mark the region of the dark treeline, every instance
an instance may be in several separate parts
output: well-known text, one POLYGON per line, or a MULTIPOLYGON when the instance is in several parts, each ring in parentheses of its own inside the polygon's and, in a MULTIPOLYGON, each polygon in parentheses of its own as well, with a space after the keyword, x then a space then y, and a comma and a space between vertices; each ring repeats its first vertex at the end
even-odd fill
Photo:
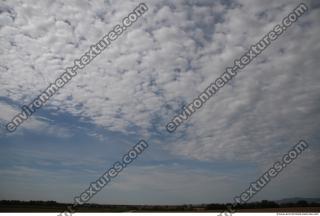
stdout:
MULTIPOLYGON (((222 204, 218 204, 212 203, 212 204, 190 205, 192 204, 186 205, 115 205, 87 204, 79 205, 78 210, 81 211, 126 211, 196 211, 225 210, 230 203, 222 204)), ((242 204, 238 204, 234 209, 265 209, 270 208, 274 209, 279 208, 285 208, 310 207, 320 207, 320 203, 312 202, 308 202, 304 200, 299 200, 295 202, 285 203, 278 203, 273 201, 263 200, 259 202, 254 202, 242 204)), ((0 211, 4 208, 8 209, 9 208, 15 209, 21 208, 25 208, 27 209, 31 207, 36 209, 38 208, 40 209, 45 207, 49 208, 62 210, 71 204, 63 203, 59 203, 55 201, 30 201, 8 200, 0 200, 0 211)))
MULTIPOLYGON (((263 200, 259 202, 255 202, 240 204, 236 204, 238 205, 234 208, 237 209, 256 209, 275 208, 279 208, 298 207, 320 207, 320 203, 310 202, 308 202, 304 200, 300 200, 296 202, 288 203, 282 203, 280 204, 273 201, 263 200)), ((210 204, 206 205, 206 209, 209 210, 215 210, 226 209, 227 205, 231 206, 230 202, 229 204, 210 204)))

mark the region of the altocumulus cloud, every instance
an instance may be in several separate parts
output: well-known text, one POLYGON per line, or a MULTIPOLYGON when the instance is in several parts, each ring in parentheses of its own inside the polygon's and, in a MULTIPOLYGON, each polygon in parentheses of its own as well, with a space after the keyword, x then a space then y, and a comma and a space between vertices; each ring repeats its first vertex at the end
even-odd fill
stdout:
MULTIPOLYGON (((320 106, 319 101, 320 91, 319 56, 319 8, 315 1, 305 1, 310 7, 310 11, 305 15, 253 62, 173 134, 169 136, 165 130, 166 123, 182 106, 189 103, 237 57, 248 49, 250 45, 256 42, 294 8, 300 1, 249 1, 245 0, 229 1, 163 1, 147 1, 149 11, 110 47, 49 101, 43 109, 53 113, 70 113, 108 131, 147 137, 156 137, 154 142, 176 158, 200 161, 237 161, 256 162, 261 167, 283 153, 290 145, 303 138, 314 144, 309 155, 310 163, 316 163, 315 155, 319 153, 319 138, 320 106)), ((135 1, 84 1, 80 0, 60 1, 30 1, 22 2, 13 0, 0 2, 0 94, 3 101, 0 105, 0 113, 13 108, 5 101, 12 101, 18 104, 27 104, 44 89, 93 43, 97 41, 141 2, 135 1)), ((2 124, 8 121, 7 116, 0 115, 2 124)), ((39 130, 39 127, 28 127, 32 130, 39 130)))

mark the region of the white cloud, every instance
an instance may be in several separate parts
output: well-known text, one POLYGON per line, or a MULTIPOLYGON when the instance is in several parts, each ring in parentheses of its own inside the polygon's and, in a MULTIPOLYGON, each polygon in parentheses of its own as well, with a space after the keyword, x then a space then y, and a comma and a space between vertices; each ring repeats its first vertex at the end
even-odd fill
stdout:
MULTIPOLYGON (((72 132, 68 129, 63 127, 54 125, 50 120, 44 117, 38 116, 34 116, 32 117, 27 120, 21 125, 22 129, 23 129, 43 134, 53 135, 57 137, 61 137, 64 138, 72 136, 72 132)), ((12 120, 12 117, 18 114, 18 113, 22 111, 18 109, 3 102, 0 102, 0 111, 1 109, 0 115, 1 131, 0 135, 5 135, 14 136, 16 133, 21 135, 23 131, 19 130, 12 134, 7 132, 5 128, 5 125, 12 120)))
MULTIPOLYGON (((298 2, 288 1, 273 1, 266 3, 251 1, 239 1, 228 6, 219 2, 205 1, 194 4, 188 4, 183 1, 168 2, 164 1, 158 2, 148 2, 149 11, 109 48, 48 102, 48 107, 55 111, 58 106, 61 112, 68 112, 80 117, 88 117, 92 123, 113 131, 150 135, 155 127, 162 131, 168 120, 175 115, 174 110, 181 108, 181 103, 188 103, 229 65, 237 57, 266 33, 296 6, 298 2), (161 118, 159 125, 152 125, 156 118, 161 118), (139 131, 129 131, 135 125, 139 131)), ((200 111, 194 115, 188 123, 189 127, 182 126, 176 134, 185 133, 184 138, 175 139, 164 147, 174 154, 199 160, 234 159, 254 161, 262 156, 271 158, 302 138, 314 138, 319 117, 319 75, 317 71, 319 54, 318 38, 319 28, 316 23, 319 16, 318 10, 312 10, 306 15, 254 62, 236 77, 231 86, 226 86, 200 111)), ((1 27, 0 92, 3 96, 22 103, 28 103, 68 66, 104 34, 121 21, 139 2, 130 0, 125 4, 115 1, 69 1, 68 5, 60 1, 43 1, 39 3, 11 1, 2 4, 1 9, 7 11, 0 16, 1 27)))

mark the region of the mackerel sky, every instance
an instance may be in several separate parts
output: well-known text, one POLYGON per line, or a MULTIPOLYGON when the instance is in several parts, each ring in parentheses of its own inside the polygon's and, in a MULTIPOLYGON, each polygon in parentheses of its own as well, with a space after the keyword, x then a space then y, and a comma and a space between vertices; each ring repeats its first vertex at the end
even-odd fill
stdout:
POLYGON ((210 0, 144 1, 149 10, 109 47, 83 70, 42 108, 13 133, 6 133, 4 126, 20 111, 22 105, 28 104, 78 58, 133 10, 142 1, 82 0, 40 1, 0 0, 0 199, 39 200, 54 200, 60 202, 72 202, 74 197, 86 188, 141 139, 147 140, 150 146, 143 154, 90 201, 95 203, 126 204, 171 204, 228 202, 244 190, 295 144, 302 138, 311 146, 253 199, 279 199, 289 197, 319 197, 320 167, 319 150, 320 130, 320 42, 320 1, 303 1, 310 9, 265 51, 224 87, 187 121, 171 134, 167 132, 165 126, 179 111, 183 105, 187 105, 229 66, 276 25, 302 1, 291 0, 238 0, 218 1, 210 0))

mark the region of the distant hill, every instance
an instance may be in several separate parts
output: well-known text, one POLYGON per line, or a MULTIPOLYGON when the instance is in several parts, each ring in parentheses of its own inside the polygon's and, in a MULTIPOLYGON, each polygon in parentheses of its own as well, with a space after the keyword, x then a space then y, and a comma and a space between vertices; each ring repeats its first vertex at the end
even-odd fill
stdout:
POLYGON ((286 198, 276 201, 275 202, 279 204, 292 203, 296 203, 303 200, 304 201, 305 201, 309 203, 320 203, 320 198, 305 198, 299 197, 295 197, 293 198, 286 198))

